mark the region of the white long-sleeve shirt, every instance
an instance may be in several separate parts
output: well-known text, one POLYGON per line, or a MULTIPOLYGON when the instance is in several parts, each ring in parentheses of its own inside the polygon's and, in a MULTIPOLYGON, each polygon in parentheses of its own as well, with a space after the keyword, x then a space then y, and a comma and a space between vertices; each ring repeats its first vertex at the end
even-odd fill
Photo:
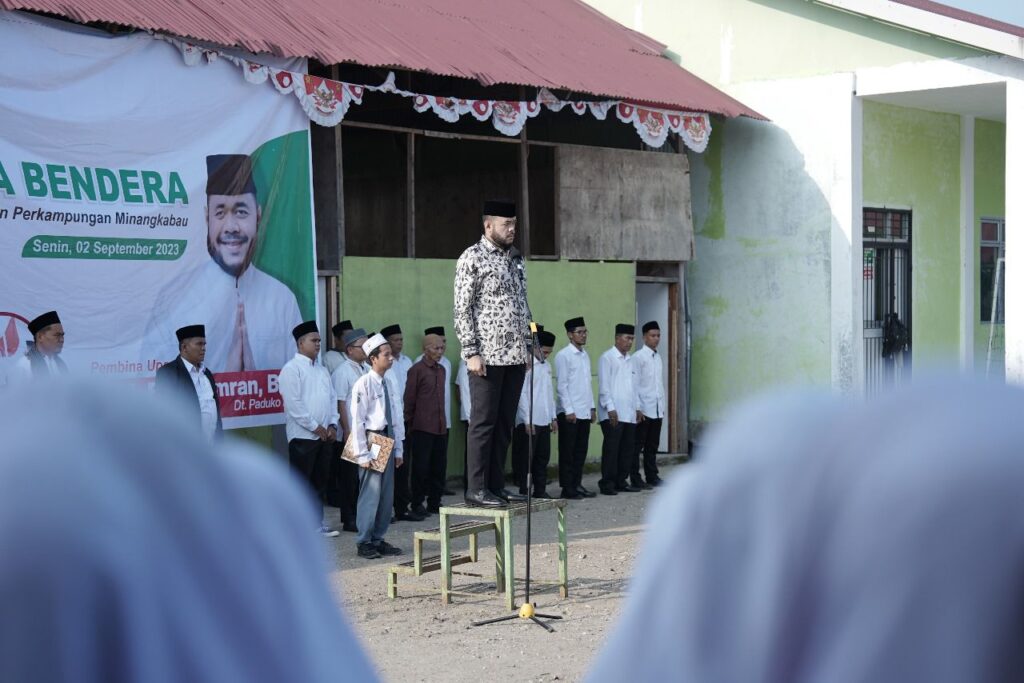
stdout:
POLYGON ((634 375, 632 360, 628 353, 623 355, 614 346, 600 356, 598 369, 599 393, 598 416, 600 421, 608 419, 610 411, 615 411, 620 422, 635 423, 639 402, 634 375))
POLYGON ((579 419, 588 420, 594 407, 590 358, 586 350, 570 344, 557 353, 555 357, 555 370, 557 377, 557 413, 575 414, 579 419))
MULTIPOLYGON (((451 420, 451 397, 452 369, 451 362, 443 355, 439 361, 445 372, 445 393, 444 404, 446 423, 446 428, 450 430, 452 425, 451 420)), ((423 359, 423 354, 420 354, 414 362, 418 362, 423 359)))
POLYGON ((367 445, 366 430, 383 431, 389 426, 386 414, 384 383, 387 382, 387 390, 391 405, 391 427, 390 436, 395 442, 392 457, 396 458, 396 465, 403 460, 403 443, 405 436, 403 404, 395 381, 386 373, 383 377, 372 370, 356 380, 347 404, 350 417, 350 422, 360 463, 369 462, 372 458, 367 445))
POLYGON ((466 360, 460 360, 456 376, 455 383, 459 390, 460 408, 460 420, 467 422, 470 420, 471 412, 471 397, 469 384, 468 366, 466 360))
POLYGON ((663 362, 661 354, 644 344, 632 357, 639 398, 640 409, 646 418, 664 418, 666 410, 666 397, 663 378, 663 362))
POLYGON ((403 397, 404 395, 408 373, 413 364, 412 359, 403 354, 398 354, 394 359, 393 367, 388 371, 387 375, 393 379, 400 390, 403 397))
POLYGON ((319 427, 339 426, 339 414, 337 410, 337 398, 327 369, 304 355, 297 353, 282 368, 278 378, 280 394, 283 400, 286 422, 286 434, 289 441, 293 439, 319 439, 314 430, 319 427))
MULTIPOLYGON (((534 400, 532 420, 532 424, 536 426, 549 426, 556 416, 554 394, 552 383, 551 367, 549 363, 538 359, 534 361, 533 373, 533 390, 534 400)), ((527 362, 527 369, 516 416, 516 426, 527 423, 530 419, 530 393, 531 371, 527 362)))

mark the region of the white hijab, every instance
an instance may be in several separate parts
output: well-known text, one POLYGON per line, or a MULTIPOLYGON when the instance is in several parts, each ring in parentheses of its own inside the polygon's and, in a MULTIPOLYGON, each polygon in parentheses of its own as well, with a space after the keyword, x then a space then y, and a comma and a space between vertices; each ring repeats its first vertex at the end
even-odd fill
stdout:
POLYGON ((309 682, 376 679, 353 633, 340 614, 327 582, 327 567, 311 499, 287 468, 267 453, 231 440, 209 445, 186 418, 149 396, 119 388, 35 383, 20 394, 0 396, 0 415, 4 415, 3 446, 0 455, 0 681, 146 682, 309 682))
POLYGON ((1024 413, 1024 391, 1007 387, 940 380, 862 403, 809 394, 767 397, 740 410, 713 433, 697 460, 659 492, 624 613, 590 672, 590 681, 685 681, 689 683, 833 683, 874 682, 983 683, 1024 680, 1024 413))

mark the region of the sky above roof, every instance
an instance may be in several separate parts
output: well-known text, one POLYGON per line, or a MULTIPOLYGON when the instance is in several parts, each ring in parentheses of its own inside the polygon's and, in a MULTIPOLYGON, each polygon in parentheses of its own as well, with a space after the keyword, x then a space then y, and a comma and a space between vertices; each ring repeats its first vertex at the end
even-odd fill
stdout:
POLYGON ((994 19, 1024 27, 1024 2, 1020 0, 937 0, 944 4, 988 17, 994 19))

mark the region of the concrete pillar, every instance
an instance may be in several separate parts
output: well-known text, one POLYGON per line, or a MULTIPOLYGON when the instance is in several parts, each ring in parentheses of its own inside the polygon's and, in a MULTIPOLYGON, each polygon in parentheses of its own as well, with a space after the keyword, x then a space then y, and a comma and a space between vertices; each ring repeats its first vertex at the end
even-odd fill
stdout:
POLYGON ((1006 84, 1006 168, 1005 179, 1006 187, 1005 212, 1006 221, 1005 324, 1006 381, 1024 385, 1024 267, 1024 192, 1019 191, 1024 185, 1024 81, 1009 79, 1006 84))
POLYGON ((855 82, 852 76, 837 89, 837 104, 832 122, 843 135, 838 134, 833 153, 833 175, 829 189, 833 217, 832 221, 830 257, 831 265, 831 319, 830 324, 831 376, 833 389, 842 393, 860 393, 863 384, 862 351, 858 351, 857 337, 862 337, 861 297, 862 293, 861 235, 862 227, 862 185, 861 174, 862 136, 862 103, 855 93, 855 82))
POLYGON ((960 308, 959 333, 960 345, 960 352, 959 356, 961 372, 967 374, 973 373, 974 368, 975 275, 977 254, 975 243, 974 204, 974 159, 975 155, 974 142, 975 120, 973 116, 964 115, 960 117, 960 308))

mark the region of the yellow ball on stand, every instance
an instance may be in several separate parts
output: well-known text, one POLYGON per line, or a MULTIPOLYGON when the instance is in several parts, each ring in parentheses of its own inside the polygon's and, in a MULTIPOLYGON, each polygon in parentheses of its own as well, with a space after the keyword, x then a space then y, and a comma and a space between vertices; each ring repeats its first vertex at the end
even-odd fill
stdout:
POLYGON ((532 618, 535 614, 535 610, 533 604, 529 603, 524 603, 521 607, 519 611, 519 616, 524 619, 532 618))

